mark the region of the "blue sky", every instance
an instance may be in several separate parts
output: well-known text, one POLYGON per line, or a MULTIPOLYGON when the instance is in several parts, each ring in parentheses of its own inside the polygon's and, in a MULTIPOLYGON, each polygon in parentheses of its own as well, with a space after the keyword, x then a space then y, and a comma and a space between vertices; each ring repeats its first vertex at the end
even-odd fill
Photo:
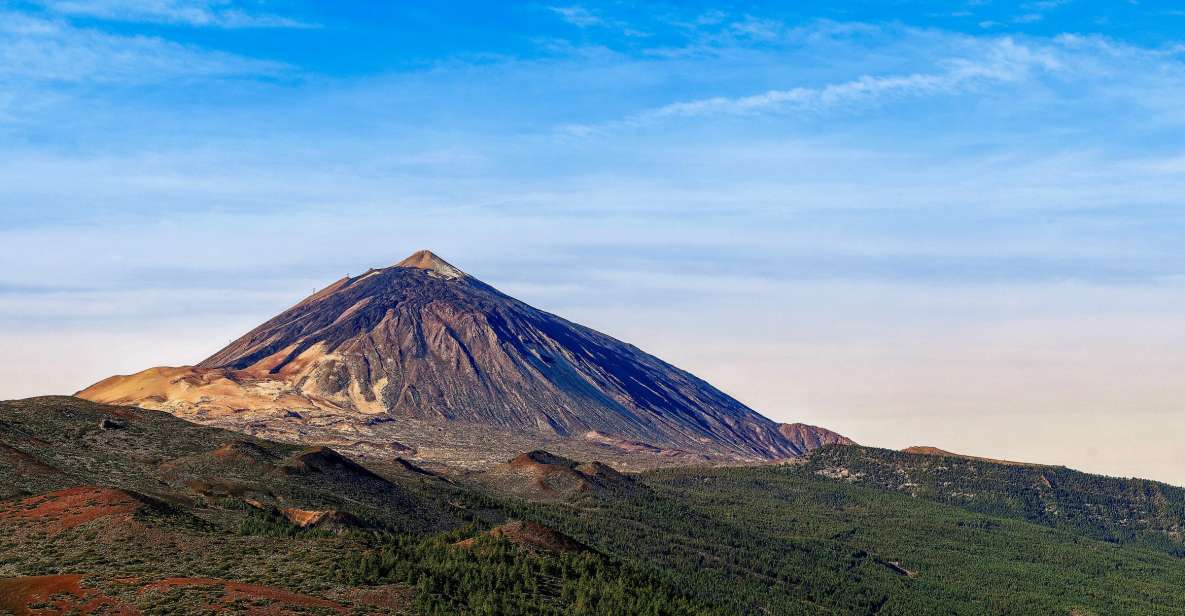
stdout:
POLYGON ((0 362, 0 398, 73 391, 112 373, 196 361, 318 286, 425 247, 520 298, 629 340, 703 376, 771 417, 829 425, 867 443, 895 447, 922 444, 1184 482, 1185 456, 1174 443, 1185 401, 1185 246, 1185 11, 1173 3, 1065 1, 706 3, 337 3, 166 0, 0 2, 0 341, 15 350, 0 362))

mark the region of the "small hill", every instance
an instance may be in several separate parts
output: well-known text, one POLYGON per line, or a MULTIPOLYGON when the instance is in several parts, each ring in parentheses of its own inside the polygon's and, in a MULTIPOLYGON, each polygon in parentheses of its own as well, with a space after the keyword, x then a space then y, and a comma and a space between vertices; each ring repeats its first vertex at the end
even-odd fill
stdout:
POLYGON ((644 488, 631 477, 619 472, 611 467, 596 461, 583 463, 543 451, 537 450, 521 454, 507 462, 478 475, 477 479, 481 484, 502 494, 512 495, 527 500, 548 501, 631 495, 644 488))
MULTIPOLYGON (((537 523, 518 520, 512 520, 487 532, 485 536, 497 539, 504 539, 529 552, 558 554, 594 552, 591 548, 562 533, 537 523)), ((477 538, 471 538, 459 542, 454 545, 467 549, 472 549, 477 543, 477 538)))

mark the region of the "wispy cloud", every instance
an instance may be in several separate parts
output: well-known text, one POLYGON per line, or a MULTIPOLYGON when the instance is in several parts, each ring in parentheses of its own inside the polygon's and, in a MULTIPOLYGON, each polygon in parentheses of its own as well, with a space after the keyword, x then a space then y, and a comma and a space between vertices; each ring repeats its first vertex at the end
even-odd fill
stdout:
POLYGON ((1071 0, 1042 0, 1023 4, 1021 8, 1025 11, 1013 18, 1012 22, 1021 24, 1034 23, 1043 20, 1046 16, 1046 14, 1064 5, 1068 4, 1071 0))
MULTIPOLYGON (((1037 418, 1050 409, 1156 408, 1167 413, 1155 427, 1170 437, 1180 416, 1182 344, 1185 286, 1185 149, 1185 58, 1169 36, 1092 29, 1090 22, 1040 3, 984 6, 952 22, 930 17, 884 22, 882 11, 818 12, 727 6, 727 10, 569 0, 535 4, 536 20, 490 20, 489 12, 521 17, 522 8, 487 2, 481 11, 389 3, 392 28, 377 27, 376 11, 345 3, 318 3, 317 13, 344 27, 260 37, 246 26, 287 26, 275 0, 163 2, 0 1, 0 109, 0 347, 33 350, 0 358, 0 396, 71 391, 108 374, 197 359, 331 279, 395 261, 425 244, 508 293, 655 350, 783 418, 830 422, 846 415, 872 438, 902 447, 937 424, 960 427, 1007 405, 1037 418), (572 124, 597 132, 595 139, 556 138, 552 128, 572 124), (1014 15, 1044 13, 1040 28, 1015 26, 1014 15), (266 61, 273 54, 308 64, 300 69, 266 61), (624 39, 630 26, 653 33, 650 39, 624 39), (984 330, 979 325, 1019 320, 1028 325, 984 330), (398 23, 409 44, 389 45, 398 23), (1105 325, 1065 324, 1075 314, 1105 325), (261 259, 259 246, 285 246, 261 259), (342 54, 306 54, 312 45, 342 54), (987 34, 974 24, 996 19, 987 34)), ((1061 424, 1082 422, 1069 412, 1049 418, 1028 442, 1039 452, 1061 424)), ((1150 440, 1124 450, 1102 440, 1137 459, 1150 440)), ((1163 476, 1181 478, 1179 460, 1163 476)))
POLYGON ((569 6, 548 6, 547 10, 558 16, 562 21, 579 28, 603 28, 613 30, 628 37, 645 37, 649 34, 634 27, 630 23, 621 20, 608 18, 599 13, 585 7, 577 5, 569 6))
POLYGON ((1032 4, 1033 7, 1039 10, 1050 10, 1064 5, 1069 4, 1070 0, 1042 0, 1032 4))
POLYGON ((781 34, 784 29, 783 23, 777 20, 756 18, 752 16, 746 16, 745 18, 731 23, 728 28, 735 34, 739 36, 746 37, 756 40, 771 40, 776 38, 781 34))
POLYGON ((994 40, 976 56, 952 58, 943 61, 939 71, 879 76, 864 75, 851 80, 821 86, 771 90, 757 94, 737 97, 719 96, 676 102, 636 113, 624 119, 596 125, 570 125, 563 127, 563 132, 574 135, 583 135, 608 130, 639 126, 670 118, 687 118, 720 115, 750 115, 764 113, 819 112, 885 100, 954 94, 985 85, 1017 81, 1025 78, 1035 71, 1050 71, 1059 69, 1059 60, 1048 51, 1021 44, 1009 37, 994 40))
POLYGON ((557 15, 564 21, 572 25, 579 27, 589 27, 603 25, 607 22, 603 18, 586 8, 581 6, 554 6, 547 9, 557 15))
POLYGON ((237 8, 228 0, 42 0, 41 4, 51 11, 64 15, 116 21, 184 25, 199 27, 234 28, 308 28, 316 25, 279 15, 263 13, 250 13, 237 8))
POLYGON ((116 34, 99 29, 78 27, 61 18, 48 18, 0 10, 0 118, 1 142, 11 135, 5 131, 43 131, 46 121, 59 125, 85 123, 101 108, 100 101, 125 87, 167 85, 171 88, 217 81, 249 79, 273 81, 293 73, 293 67, 281 62, 251 57, 169 40, 157 36, 116 34))
POLYGON ((78 28, 63 22, 13 13, 0 13, 0 94, 17 86, 24 88, 35 82, 80 83, 148 83, 188 77, 220 77, 249 74, 278 74, 285 69, 283 64, 183 44, 151 36, 122 36, 85 28, 78 28))

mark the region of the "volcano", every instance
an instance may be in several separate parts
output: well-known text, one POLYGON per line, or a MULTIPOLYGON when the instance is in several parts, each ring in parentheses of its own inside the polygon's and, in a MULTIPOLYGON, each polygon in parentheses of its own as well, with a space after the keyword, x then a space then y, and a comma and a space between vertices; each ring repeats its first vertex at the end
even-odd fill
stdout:
POLYGON ((397 264, 333 282, 193 367, 153 368, 134 375, 111 377, 77 393, 88 400, 164 410, 190 420, 259 433, 286 424, 289 439, 308 440, 312 431, 339 436, 337 446, 366 443, 378 454, 390 446, 403 453, 481 442, 486 429, 493 448, 502 436, 528 446, 542 439, 586 441, 591 446, 637 450, 639 443, 651 446, 657 455, 721 456, 747 460, 778 460, 803 453, 802 440, 791 438, 774 422, 693 375, 617 339, 530 306, 504 294, 426 250, 417 252, 397 264), (417 427, 401 444, 383 442, 407 425, 417 427), (461 439, 438 438, 426 446, 418 435, 435 432, 437 437, 463 432, 461 439), (374 439, 373 429, 386 424, 396 431, 374 439))

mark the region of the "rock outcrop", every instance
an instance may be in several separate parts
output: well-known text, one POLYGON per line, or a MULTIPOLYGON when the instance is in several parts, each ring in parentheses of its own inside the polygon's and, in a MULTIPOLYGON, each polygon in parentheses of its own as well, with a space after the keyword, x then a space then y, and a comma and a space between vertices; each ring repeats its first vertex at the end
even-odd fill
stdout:
POLYGON ((836 444, 843 445, 855 445, 854 441, 842 435, 828 429, 801 423, 779 424, 779 432, 797 448, 805 453, 826 445, 836 444))

